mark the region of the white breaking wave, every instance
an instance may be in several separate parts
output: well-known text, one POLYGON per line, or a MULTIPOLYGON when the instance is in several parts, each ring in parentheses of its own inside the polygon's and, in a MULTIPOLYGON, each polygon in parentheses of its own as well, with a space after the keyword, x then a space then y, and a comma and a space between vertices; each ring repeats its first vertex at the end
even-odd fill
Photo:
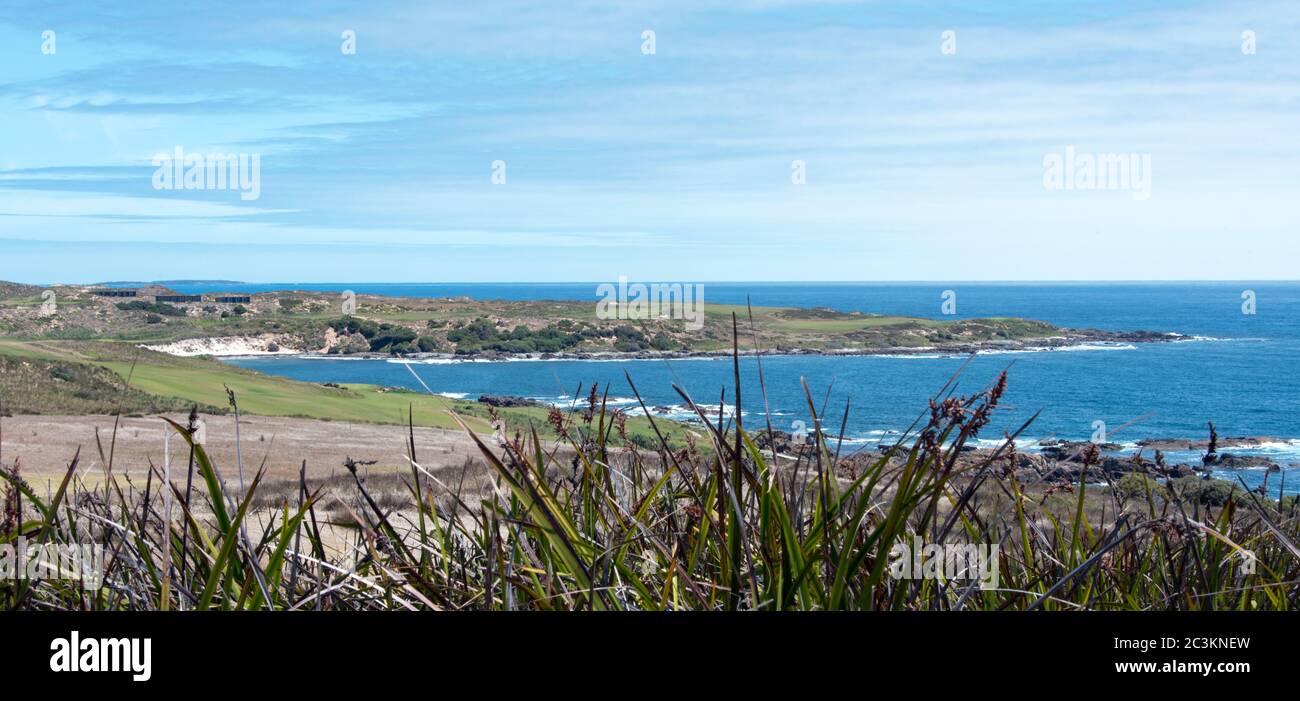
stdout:
MULTIPOLYGON (((974 441, 975 447, 979 448, 994 449, 1003 446, 1006 442, 1006 438, 991 439, 989 438, 979 438, 974 441)), ((1022 437, 1014 440, 1014 444, 1017 450, 1031 450, 1039 448, 1039 439, 1022 437)))
MULTIPOLYGON (((1137 346, 1133 344, 1105 342, 1095 342, 1064 346, 1032 346, 1020 348, 1000 349, 996 348, 975 350, 975 355, 988 356, 1053 352, 1113 351, 1120 350, 1136 350, 1137 346)), ((964 358, 969 354, 962 352, 951 352, 949 353, 888 353, 872 354, 872 357, 903 359, 941 359, 964 358)))
POLYGON ((1257 445, 1246 446, 1231 448, 1224 448, 1223 452, 1251 454, 1255 453, 1266 454, 1295 455, 1300 456, 1300 439, 1288 439, 1284 440, 1263 442, 1257 445))
POLYGON ((1018 349, 989 349, 976 351, 976 355, 996 355, 1019 354, 1049 352, 1074 352, 1099 351, 1136 350, 1136 346, 1132 344, 1126 344, 1099 342, 1065 346, 1051 347, 1029 347, 1018 349))
POLYGON ((1173 342, 1180 343, 1203 342, 1264 342, 1270 340, 1265 338, 1243 337, 1245 338, 1229 338, 1194 335, 1189 338, 1177 340, 1173 342))
POLYGON ((464 359, 442 358, 409 359, 407 358, 387 358, 384 362, 396 364, 413 365, 447 365, 467 363, 486 363, 495 361, 484 359, 464 359))

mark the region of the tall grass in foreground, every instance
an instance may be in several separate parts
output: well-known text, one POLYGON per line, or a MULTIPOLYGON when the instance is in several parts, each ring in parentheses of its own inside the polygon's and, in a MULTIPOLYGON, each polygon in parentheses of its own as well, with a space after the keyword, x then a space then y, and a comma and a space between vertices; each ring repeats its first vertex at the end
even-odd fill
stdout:
POLYGON ((122 479, 112 473, 112 444, 99 448, 106 475, 101 488, 85 487, 74 458, 56 493, 41 499, 13 469, 7 472, 9 517, 0 543, 22 536, 38 543, 103 543, 109 559, 104 586, 87 592, 76 581, 0 581, 0 605, 23 609, 257 609, 862 610, 1295 609, 1298 602, 1300 521, 1294 507, 1237 493, 1218 509, 1189 502, 1153 480, 1137 498, 1082 480, 1033 492, 1016 479, 1013 433, 996 452, 972 463, 958 457, 985 428, 1005 389, 1007 378, 972 396, 956 397, 950 380, 903 438, 884 454, 846 458, 806 389, 815 447, 793 457, 762 450, 741 420, 738 357, 734 398, 706 408, 676 388, 703 426, 697 441, 675 452, 662 437, 659 450, 612 444, 624 415, 609 411, 594 385, 582 408, 552 412, 549 421, 562 439, 544 443, 535 431, 484 438, 471 432, 491 476, 482 489, 450 473, 434 474, 421 467, 413 432, 403 436, 410 464, 401 481, 410 498, 404 505, 374 495, 363 463, 347 458, 350 495, 310 487, 305 463, 297 486, 269 509, 259 497, 266 471, 255 470, 245 489, 231 489, 187 425, 172 424, 184 447, 161 468, 151 466, 146 484, 124 492, 122 479), (987 590, 969 578, 898 579, 891 575, 892 549, 899 543, 997 545, 998 586, 987 590), (1061 497, 1073 500, 1064 518, 1042 505, 1061 497), (1109 516, 1089 520, 1096 501, 1109 516))

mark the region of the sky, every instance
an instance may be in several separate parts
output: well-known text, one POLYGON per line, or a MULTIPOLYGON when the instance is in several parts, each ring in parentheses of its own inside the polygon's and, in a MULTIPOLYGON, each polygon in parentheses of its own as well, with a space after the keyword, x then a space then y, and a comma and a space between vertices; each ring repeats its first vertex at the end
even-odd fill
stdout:
POLYGON ((964 2, 811 0, 484 2, 59 2, 7 0, 0 16, 0 279, 37 283, 167 279, 230 279, 254 282, 441 281, 757 281, 1297 279, 1300 259, 1300 4, 1294 0, 1225 2, 964 2), (257 189, 164 187, 158 155, 242 154, 257 189), (1129 182, 1084 178, 1087 160, 1116 156, 1133 167, 1129 182), (1068 179, 1047 177, 1068 151, 1068 179))

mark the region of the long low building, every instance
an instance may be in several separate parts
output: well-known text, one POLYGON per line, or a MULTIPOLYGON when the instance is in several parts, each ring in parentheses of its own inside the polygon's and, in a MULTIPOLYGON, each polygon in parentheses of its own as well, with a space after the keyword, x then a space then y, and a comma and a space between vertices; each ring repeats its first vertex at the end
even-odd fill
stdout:
MULTIPOLYGON (((204 295, 154 294, 153 298, 156 303, 200 303, 204 301, 204 295)), ((111 298, 136 298, 140 296, 140 290, 136 289, 112 288, 90 290, 93 295, 111 298)), ((253 301, 251 295, 227 295, 210 297, 215 303, 230 304, 249 304, 253 301)))

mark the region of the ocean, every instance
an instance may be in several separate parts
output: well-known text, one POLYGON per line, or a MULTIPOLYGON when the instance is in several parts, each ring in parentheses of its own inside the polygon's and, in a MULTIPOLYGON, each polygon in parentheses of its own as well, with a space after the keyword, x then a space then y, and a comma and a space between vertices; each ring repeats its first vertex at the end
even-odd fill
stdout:
MULTIPOLYGON (((975 356, 958 379, 958 394, 984 390, 1006 368, 1010 383, 996 419, 982 436, 988 445, 1041 409, 1041 414, 1023 435, 1027 448, 1045 437, 1087 441, 1104 425, 1107 440, 1131 448, 1140 438, 1206 438, 1212 420, 1221 436, 1268 436, 1276 439, 1256 449, 1231 452, 1266 455, 1288 468, 1300 465, 1300 282, 1084 283, 705 283, 705 299, 711 303, 752 303, 757 306, 821 306, 838 310, 939 317, 945 291, 955 292, 957 318, 1018 315, 1067 327, 1172 332, 1196 337, 1187 342, 1079 347, 1053 351, 990 353, 975 356), (1245 313, 1243 295, 1250 292, 1254 314, 1245 313)), ((931 353, 917 356, 769 356, 761 360, 773 426, 791 432, 810 420, 801 380, 806 381, 827 425, 839 428, 848 404, 847 433, 855 446, 869 446, 895 435, 925 411, 928 400, 968 359, 931 353)), ((532 397, 556 403, 570 401, 577 390, 598 382, 622 408, 633 402, 626 371, 649 406, 665 407, 671 415, 687 417, 673 384, 683 387, 698 404, 716 404, 724 389, 729 402, 734 395, 730 358, 614 361, 415 362, 410 366, 431 389, 448 396, 473 398, 486 393, 532 397)), ((406 284, 192 284, 171 284, 179 292, 263 292, 290 289, 424 297, 463 296, 485 299, 571 299, 596 301, 596 283, 406 284)), ((302 380, 421 387, 401 361, 275 357, 229 359, 235 365, 302 380)), ((756 358, 742 358, 742 390, 746 418, 755 429, 764 423, 756 358)), ((1263 470, 1239 470, 1219 475, 1254 486, 1263 479, 1263 470)), ((1285 493, 1300 492, 1300 472, 1286 469, 1285 493)), ((1199 462, 1199 454, 1170 453, 1170 461, 1199 462)), ((1281 481, 1274 474, 1269 491, 1277 491, 1281 481)))

